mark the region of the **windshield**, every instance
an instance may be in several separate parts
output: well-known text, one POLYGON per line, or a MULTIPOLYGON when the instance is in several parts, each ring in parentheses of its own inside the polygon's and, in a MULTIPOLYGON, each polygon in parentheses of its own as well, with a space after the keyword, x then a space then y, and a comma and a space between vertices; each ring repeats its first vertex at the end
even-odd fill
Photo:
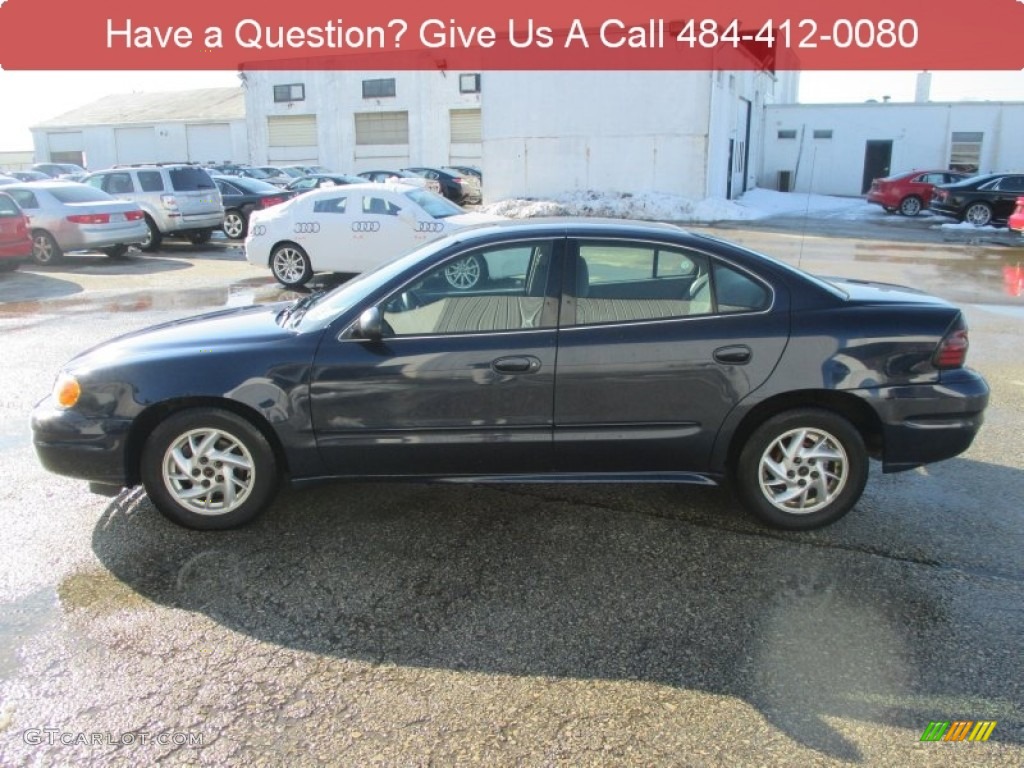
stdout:
POLYGON ((427 191, 421 188, 414 188, 404 193, 404 195, 418 205, 427 213, 437 219, 441 219, 465 213, 465 211, 447 199, 435 193, 427 191))
POLYGON ((448 245, 448 237, 422 246, 376 268, 368 272, 362 273, 334 290, 316 297, 304 307, 305 311, 296 322, 303 330, 323 328, 340 314, 373 293, 421 259, 440 250, 448 245))

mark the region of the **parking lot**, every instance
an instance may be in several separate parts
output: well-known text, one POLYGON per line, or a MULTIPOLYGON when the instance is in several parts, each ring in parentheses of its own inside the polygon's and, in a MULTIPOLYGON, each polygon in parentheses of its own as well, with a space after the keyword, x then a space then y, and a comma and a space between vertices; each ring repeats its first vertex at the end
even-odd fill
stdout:
POLYGON ((1024 248, 1007 233, 973 238, 879 215, 878 223, 777 220, 707 230, 820 273, 915 285, 962 305, 972 330, 969 363, 984 373, 993 389, 986 423, 971 450, 955 459, 903 474, 883 475, 875 468, 859 506, 835 526, 801 535, 767 530, 750 520, 726 490, 669 486, 446 486, 343 484, 282 493, 271 511, 248 529, 200 534, 167 523, 138 489, 111 499, 89 494, 83 483, 43 472, 31 448, 27 415, 69 356, 115 335, 196 312, 294 297, 222 238, 199 248, 171 241, 158 253, 113 260, 101 255, 72 255, 61 265, 0 275, 0 324, 5 340, 5 389, 0 401, 0 454, 4 481, 0 517, 7 543, 0 558, 0 765, 525 765, 1024 765, 1024 688, 1019 659, 1024 596, 1024 357, 1024 300, 1012 277, 1024 262, 1024 248), (988 742, 920 742, 930 721, 996 721, 988 742))

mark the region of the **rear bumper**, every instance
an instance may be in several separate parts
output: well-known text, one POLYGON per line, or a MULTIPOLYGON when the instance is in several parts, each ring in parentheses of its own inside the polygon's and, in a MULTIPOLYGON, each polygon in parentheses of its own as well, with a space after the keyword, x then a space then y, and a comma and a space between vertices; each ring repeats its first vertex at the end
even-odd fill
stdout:
POLYGON ((884 472, 899 472, 959 455, 969 448, 983 422, 983 413, 989 399, 989 388, 983 377, 971 368, 942 372, 940 383, 884 388, 864 394, 882 420, 884 447, 882 461, 884 472))

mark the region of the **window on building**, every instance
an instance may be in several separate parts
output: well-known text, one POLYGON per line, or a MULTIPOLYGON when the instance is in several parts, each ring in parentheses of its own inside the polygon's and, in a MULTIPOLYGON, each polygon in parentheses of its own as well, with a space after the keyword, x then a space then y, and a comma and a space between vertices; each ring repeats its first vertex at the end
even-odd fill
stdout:
POLYGON ((815 129, 813 132, 813 139, 833 139, 833 129, 815 129))
POLYGON ((949 167, 950 169, 968 172, 976 172, 980 166, 981 152, 983 137, 983 132, 952 132, 949 167))
POLYGON ((459 82, 460 93, 480 93, 481 87, 481 75, 478 73, 464 73, 460 75, 459 82))
POLYGON ((408 111, 393 112, 360 113, 355 115, 356 145, 386 145, 409 144, 408 111))
POLYGON ((363 99, 374 98, 396 97, 396 82, 395 78, 382 78, 380 79, 370 79, 362 81, 362 95, 363 99))
POLYGON ((796 139, 796 135, 797 133, 795 129, 780 129, 777 134, 777 138, 781 140, 790 139, 796 139))
POLYGON ((294 84, 274 85, 274 102, 286 102, 301 101, 305 100, 304 84, 294 84))

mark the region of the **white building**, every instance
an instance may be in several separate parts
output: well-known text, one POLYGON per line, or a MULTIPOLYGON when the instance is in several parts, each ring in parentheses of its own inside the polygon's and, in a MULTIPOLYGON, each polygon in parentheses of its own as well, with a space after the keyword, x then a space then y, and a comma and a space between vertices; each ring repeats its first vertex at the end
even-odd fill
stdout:
POLYGON ((214 88, 179 92, 123 94, 109 96, 31 127, 36 162, 63 162, 76 163, 94 170, 121 164, 149 162, 244 162, 248 160, 244 95, 241 88, 214 88))
POLYGON ((255 164, 319 164, 348 174, 377 169, 392 170, 411 165, 479 164, 481 159, 481 74, 469 72, 434 71, 335 71, 331 70, 243 71, 249 138, 249 161, 255 164))
POLYGON ((796 79, 793 73, 772 74, 760 71, 628 72, 489 72, 484 74, 483 161, 486 177, 485 191, 488 201, 517 196, 541 197, 578 189, 617 191, 654 190, 699 199, 710 197, 734 198, 755 185, 762 143, 764 106, 776 100, 793 98, 796 79))
POLYGON ((873 178, 914 170, 947 169, 990 171, 1024 170, 1024 102, 910 102, 819 105, 779 104, 766 106, 763 163, 757 182, 759 187, 832 195, 858 195, 866 192, 873 178))

